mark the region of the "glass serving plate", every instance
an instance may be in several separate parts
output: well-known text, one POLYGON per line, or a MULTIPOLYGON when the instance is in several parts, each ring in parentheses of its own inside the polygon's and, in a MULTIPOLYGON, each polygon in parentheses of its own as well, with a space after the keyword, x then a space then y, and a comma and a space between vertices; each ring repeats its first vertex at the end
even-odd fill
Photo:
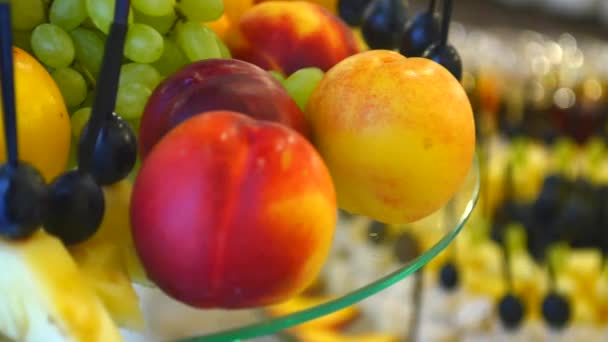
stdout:
MULTIPOLYGON (((364 248, 356 251, 358 258, 363 260, 356 272, 368 270, 374 271, 367 281, 356 283, 352 289, 333 291, 326 302, 278 317, 269 315, 265 309, 247 310, 197 310, 175 302, 163 294, 157 289, 137 287, 147 324, 147 332, 137 333, 124 331, 128 342, 185 341, 193 342, 204 341, 233 341, 271 335, 351 306, 397 283, 417 271, 448 247, 464 226, 477 202, 480 187, 479 164, 476 158, 462 187, 443 208, 422 220, 397 229, 423 232, 425 242, 421 244, 422 252, 408 263, 386 262, 387 253, 380 248, 364 248)), ((342 218, 337 228, 336 239, 341 237, 341 241, 335 241, 326 265, 343 256, 341 251, 335 250, 350 245, 365 246, 367 230, 358 230, 365 233, 354 234, 355 228, 354 220, 367 220, 363 218, 351 218, 347 225, 342 218)), ((323 276, 333 276, 330 273, 337 269, 324 269, 323 276)))

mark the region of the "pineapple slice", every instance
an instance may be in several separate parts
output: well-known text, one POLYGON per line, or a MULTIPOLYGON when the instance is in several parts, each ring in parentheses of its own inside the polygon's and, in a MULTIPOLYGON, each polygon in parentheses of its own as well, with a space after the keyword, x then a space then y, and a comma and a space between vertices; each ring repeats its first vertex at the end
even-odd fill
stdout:
POLYGON ((122 260, 119 248, 112 243, 100 241, 95 243, 90 243, 85 246, 77 246, 70 249, 72 255, 78 264, 82 273, 103 303, 116 323, 120 326, 132 329, 142 329, 144 325, 143 322, 143 316, 139 305, 139 301, 131 282, 127 274, 126 269, 122 260))
POLYGON ((48 342, 65 341, 108 342, 123 340, 101 302, 79 272, 78 268, 60 241, 40 231, 27 240, 16 242, 10 242, 0 238, 0 260, 2 260, 2 270, 0 276, 0 313, 0 333, 11 339, 21 341, 44 341, 48 342))
POLYGON ((148 279, 137 255, 132 238, 130 222, 130 202, 132 190, 132 186, 129 180, 124 180, 113 185, 104 188, 105 202, 105 214, 99 230, 92 238, 79 245, 79 249, 89 248, 94 250, 99 244, 109 243, 118 247, 123 262, 132 281, 144 285, 152 286, 148 279))

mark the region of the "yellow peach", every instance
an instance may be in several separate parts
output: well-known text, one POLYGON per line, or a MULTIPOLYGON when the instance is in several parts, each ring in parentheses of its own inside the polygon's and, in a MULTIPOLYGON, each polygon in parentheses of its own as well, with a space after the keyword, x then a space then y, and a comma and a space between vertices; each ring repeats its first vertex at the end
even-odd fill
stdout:
POLYGON ((328 166, 335 183, 339 205, 342 209, 388 223, 398 224, 412 222, 433 213, 448 201, 463 183, 472 164, 475 146, 475 127, 471 106, 464 90, 458 81, 442 66, 430 60, 421 58, 406 58, 395 52, 384 50, 372 50, 349 57, 329 70, 309 100, 306 114, 312 129, 313 140, 328 166))

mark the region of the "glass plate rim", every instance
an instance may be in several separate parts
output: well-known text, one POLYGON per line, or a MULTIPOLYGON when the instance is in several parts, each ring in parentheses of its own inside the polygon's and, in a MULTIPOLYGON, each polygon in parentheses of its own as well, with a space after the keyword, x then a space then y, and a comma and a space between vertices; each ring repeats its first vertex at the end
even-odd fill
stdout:
POLYGON ((234 341, 242 339, 249 339, 269 335, 343 309, 382 291, 404 279, 417 271, 443 251, 454 239, 460 232, 468 220, 479 199, 480 191, 480 179, 479 158, 476 153, 472 165, 475 178, 475 184, 472 190, 472 196, 459 218, 456 227, 451 230, 428 250, 416 258, 389 274, 351 292, 322 304, 284 316, 278 317, 236 328, 200 336, 183 338, 177 341, 181 342, 191 342, 234 341))

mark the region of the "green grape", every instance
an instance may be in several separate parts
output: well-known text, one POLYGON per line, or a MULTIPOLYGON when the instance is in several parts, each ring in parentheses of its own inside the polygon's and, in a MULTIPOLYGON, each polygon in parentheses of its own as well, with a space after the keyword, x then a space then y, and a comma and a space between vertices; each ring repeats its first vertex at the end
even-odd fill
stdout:
POLYGON ((162 35, 148 25, 136 23, 129 26, 125 43, 125 56, 135 62, 142 63, 151 63, 159 59, 163 52, 164 43, 162 35))
POLYGON ((35 55, 41 62, 48 66, 55 68, 60 68, 69 66, 74 61, 75 52, 74 45, 69 35, 62 29, 56 25, 45 23, 36 27, 32 33, 31 40, 31 45, 35 55))
MULTIPOLYGON (((115 0, 86 0, 86 4, 87 12, 93 22, 103 33, 108 34, 109 28, 113 20, 114 14, 114 10, 115 0)), ((133 22, 133 14, 131 9, 128 16, 128 22, 131 23, 133 22)))
POLYGON ((171 13, 175 4, 175 0, 132 0, 131 4, 134 8, 136 10, 144 14, 151 16, 165 16, 171 13))
POLYGON ((95 96, 95 92, 92 91, 88 93, 84 101, 81 105, 83 107, 92 107, 94 103, 95 96))
POLYGON ((71 68, 62 68, 54 70, 51 74, 62 94, 68 108, 73 108, 81 104, 85 99, 87 95, 87 85, 83 76, 75 70, 71 68))
POLYGON ((33 54, 33 51, 31 47, 31 32, 17 31, 13 31, 13 44, 18 47, 26 51, 31 54, 33 54))
POLYGON ((76 60, 93 76, 96 77, 99 71, 103 57, 104 51, 104 40, 94 31, 82 28, 78 28, 70 32, 70 35, 74 42, 76 56, 76 60))
POLYGON ((77 139, 79 138, 83 128, 84 128, 88 121, 91 115, 91 107, 85 107, 76 111, 71 117, 71 128, 73 137, 77 139))
POLYGON ((9 2, 11 6, 11 25, 13 29, 23 31, 30 31, 45 21, 45 8, 43 2, 40 0, 10 0, 9 2))
POLYGON ((187 22, 177 26, 177 42, 179 46, 191 62, 214 58, 221 58, 221 53, 217 41, 217 35, 209 28, 199 23, 193 22, 187 22))
POLYGON ((120 75, 119 84, 140 83, 153 90, 159 84, 161 80, 161 76, 159 72, 152 66, 148 64, 131 63, 122 65, 120 75))
POLYGON ((146 104, 152 92, 148 87, 140 83, 137 82, 133 83, 124 83, 119 86, 117 96, 116 109, 116 113, 126 120, 131 120, 139 118, 143 113, 146 104))
POLYGON ((177 6, 180 11, 188 20, 200 22, 204 22, 213 21, 220 18, 224 11, 224 7, 223 0, 181 0, 177 6))
POLYGON ((168 38, 164 38, 164 47, 162 56, 158 60, 152 64, 155 68, 155 69, 159 71, 162 76, 167 76, 172 74, 185 65, 189 62, 187 58, 182 51, 174 41, 168 38))
POLYGON ((285 80, 284 85, 290 95, 302 110, 304 110, 310 97, 324 76, 323 71, 317 68, 304 68, 297 71, 291 75, 285 80))
POLYGON ((284 84, 285 80, 286 80, 284 76, 281 72, 275 70, 272 70, 268 71, 270 74, 272 76, 278 81, 282 84, 284 84))
POLYGON ((138 23, 145 24, 152 27, 162 35, 167 34, 173 27, 177 20, 177 16, 176 12, 172 10, 168 15, 160 16, 149 16, 134 10, 135 21, 138 23))
POLYGON ((87 19, 88 16, 84 0, 54 0, 49 11, 49 21, 54 24, 68 31, 76 28, 87 19))
POLYGON ((216 40, 221 56, 221 58, 229 59, 232 58, 231 52, 221 39, 216 35, 216 40))

